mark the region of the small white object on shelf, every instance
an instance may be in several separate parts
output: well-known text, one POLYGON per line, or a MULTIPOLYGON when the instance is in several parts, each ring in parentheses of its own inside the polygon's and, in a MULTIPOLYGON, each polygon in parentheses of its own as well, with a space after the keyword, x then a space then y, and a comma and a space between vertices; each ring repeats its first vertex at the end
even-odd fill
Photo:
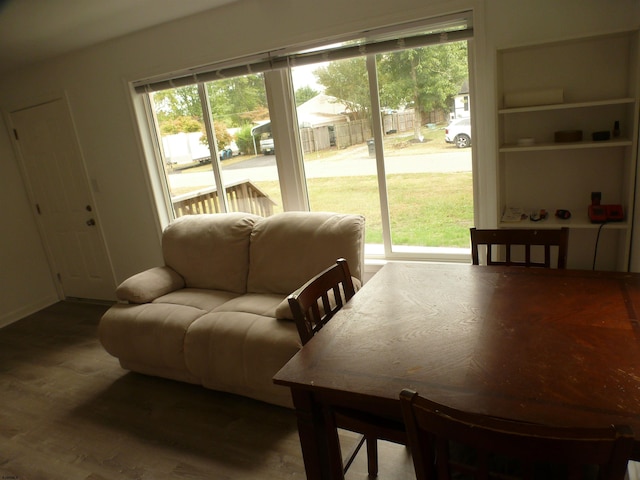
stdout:
POLYGON ((520 146, 531 146, 535 144, 535 142, 534 138, 528 137, 524 137, 526 138, 519 138, 517 141, 517 145, 520 146))
POLYGON ((502 218, 502 222, 509 223, 514 223, 519 222, 528 218, 528 214, 526 212, 524 208, 516 207, 506 207, 503 214, 502 218))

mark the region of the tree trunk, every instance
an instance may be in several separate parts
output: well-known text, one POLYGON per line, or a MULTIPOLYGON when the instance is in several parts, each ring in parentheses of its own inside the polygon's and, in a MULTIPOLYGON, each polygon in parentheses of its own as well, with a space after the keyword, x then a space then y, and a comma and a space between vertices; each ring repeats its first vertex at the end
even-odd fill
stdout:
POLYGON ((421 119, 419 99, 419 91, 417 82, 416 63, 415 57, 411 59, 411 76, 413 85, 414 107, 414 138, 422 143, 423 137, 421 133, 421 119))

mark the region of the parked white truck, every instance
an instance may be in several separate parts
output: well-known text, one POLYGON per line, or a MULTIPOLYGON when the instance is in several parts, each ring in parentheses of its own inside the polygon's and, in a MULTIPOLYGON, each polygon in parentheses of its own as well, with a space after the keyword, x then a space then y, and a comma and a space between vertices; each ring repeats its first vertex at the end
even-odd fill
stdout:
POLYGON ((254 139, 254 148, 256 147, 255 142, 257 140, 259 140, 259 148, 260 152, 264 155, 270 155, 275 154, 274 140, 271 133, 271 125, 270 121, 264 121, 259 125, 252 128, 251 133, 254 139))
POLYGON ((274 144, 274 140, 271 136, 270 132, 268 133, 266 132, 262 134, 260 141, 260 149, 263 155, 270 155, 275 154, 274 144))

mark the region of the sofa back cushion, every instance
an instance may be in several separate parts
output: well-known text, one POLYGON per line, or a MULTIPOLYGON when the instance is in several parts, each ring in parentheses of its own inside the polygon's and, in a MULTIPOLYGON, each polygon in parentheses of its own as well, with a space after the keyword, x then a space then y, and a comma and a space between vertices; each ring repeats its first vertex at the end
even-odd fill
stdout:
POLYGON ((223 214, 207 214, 182 216, 174 221, 163 231, 162 248, 165 264, 175 270, 184 278, 186 287, 192 288, 215 289, 238 293, 246 293, 249 259, 249 245, 251 233, 254 225, 261 217, 245 213, 227 213, 223 214))
POLYGON ((247 291, 257 293, 276 293, 289 294, 298 288, 315 275, 335 263, 336 259, 343 257, 347 259, 352 275, 361 281, 364 257, 364 236, 365 218, 360 215, 340 214, 324 212, 285 212, 262 219, 255 224, 251 237, 249 273, 247 291))

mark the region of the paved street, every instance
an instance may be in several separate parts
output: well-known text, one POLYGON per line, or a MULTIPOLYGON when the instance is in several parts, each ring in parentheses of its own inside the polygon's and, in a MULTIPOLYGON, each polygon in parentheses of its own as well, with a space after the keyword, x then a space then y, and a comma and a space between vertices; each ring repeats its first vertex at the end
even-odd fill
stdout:
MULTIPOLYGON (((438 150, 433 153, 413 155, 393 155, 386 157, 386 174, 403 173, 446 172, 471 171, 471 149, 456 149, 452 147, 451 150, 438 150)), ((306 178, 315 178, 345 176, 376 175, 375 159, 369 158, 367 146, 356 149, 351 149, 347 154, 334 156, 323 159, 307 161, 305 165, 306 178)), ((232 183, 239 180, 249 179, 258 181, 263 180, 277 180, 277 172, 275 166, 275 156, 260 156, 222 168, 225 183, 232 183)), ((169 176, 172 189, 190 186, 204 186, 213 184, 213 175, 211 171, 195 172, 183 171, 169 176)))

